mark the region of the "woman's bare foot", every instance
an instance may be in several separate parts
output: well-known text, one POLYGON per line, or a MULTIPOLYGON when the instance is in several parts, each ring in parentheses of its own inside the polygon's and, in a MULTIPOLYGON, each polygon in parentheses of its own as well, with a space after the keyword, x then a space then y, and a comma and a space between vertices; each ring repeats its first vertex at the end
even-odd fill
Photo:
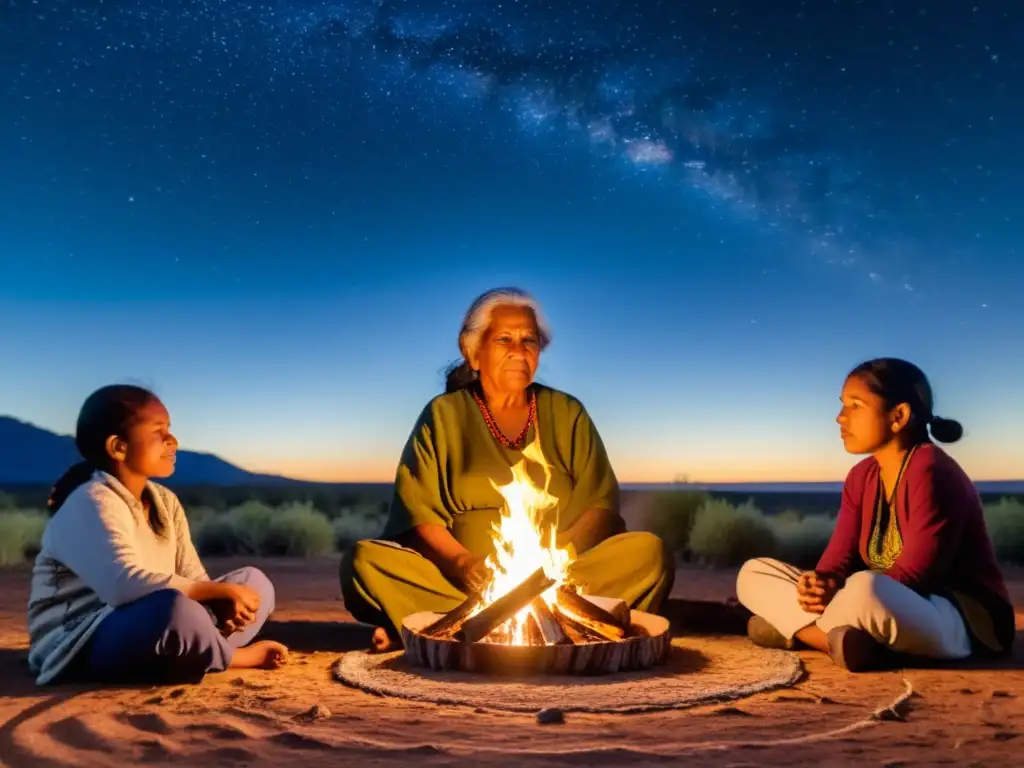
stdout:
POLYGON ((394 643, 384 628, 379 627, 374 630, 371 640, 371 652, 376 653, 383 653, 392 650, 394 643))
POLYGON ((284 665, 288 659, 288 648, 280 643, 267 640, 262 640, 240 648, 235 651, 230 667, 239 669, 250 668, 276 669, 284 665))

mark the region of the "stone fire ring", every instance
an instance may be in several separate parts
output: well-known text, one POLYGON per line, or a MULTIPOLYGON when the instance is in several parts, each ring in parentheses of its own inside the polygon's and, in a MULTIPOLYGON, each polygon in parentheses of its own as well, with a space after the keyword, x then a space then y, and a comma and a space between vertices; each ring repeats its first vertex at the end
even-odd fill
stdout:
MULTIPOLYGON (((613 645, 624 646, 632 640, 651 640, 650 652, 656 653, 658 636, 665 647, 653 668, 608 670, 607 663, 600 672, 553 673, 555 646, 512 647, 481 643, 466 645, 457 654, 447 650, 448 665, 438 657, 412 659, 409 651, 376 654, 359 651, 347 652, 333 667, 334 676, 342 683, 374 694, 422 702, 515 712, 535 712, 552 706, 567 711, 629 713, 688 708, 732 700, 796 684, 804 671, 799 657, 794 653, 756 647, 745 638, 697 636, 670 639, 667 622, 660 617, 633 611, 634 623, 649 618, 656 637, 630 638, 613 645), (467 671, 466 658, 473 662, 473 671, 467 671), (466 655, 465 647, 482 648, 466 655)), ((421 629, 438 616, 434 614, 417 614, 407 618, 403 624, 421 629)), ((584 670, 595 663, 595 659, 608 653, 590 650, 589 661, 578 660, 584 670)), ((594 650, 607 644, 593 642, 594 650)))
POLYGON ((441 618, 441 614, 426 612, 412 614, 404 619, 401 633, 407 659, 412 666, 439 671, 479 672, 490 675, 510 676, 540 674, 560 674, 589 675, 650 668, 664 661, 670 649, 669 623, 665 618, 640 611, 631 611, 631 633, 624 640, 591 642, 574 645, 537 645, 515 646, 483 642, 469 643, 435 638, 422 634, 422 630, 441 618))

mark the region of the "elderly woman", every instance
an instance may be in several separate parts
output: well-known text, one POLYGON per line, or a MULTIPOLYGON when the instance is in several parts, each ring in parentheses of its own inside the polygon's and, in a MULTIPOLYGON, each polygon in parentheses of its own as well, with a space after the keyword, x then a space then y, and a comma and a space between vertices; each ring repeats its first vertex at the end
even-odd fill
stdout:
MULTIPOLYGON (((421 413, 404 449, 396 475, 394 495, 382 540, 361 541, 349 551, 341 565, 341 586, 346 605, 356 619, 376 626, 373 647, 383 651, 399 638, 398 628, 405 616, 420 611, 447 612, 462 603, 468 588, 481 585, 486 577, 484 561, 493 550, 492 523, 497 521, 505 501, 495 486, 512 482, 511 467, 523 460, 523 449, 536 439, 552 473, 547 491, 559 501, 545 521, 557 525, 557 545, 576 553, 569 575, 590 593, 621 599, 637 610, 656 611, 671 588, 674 574, 672 559, 660 539, 647 532, 627 532, 619 511, 619 487, 600 437, 584 406, 572 396, 533 382, 540 355, 551 339, 534 298, 517 289, 495 289, 478 298, 467 312, 458 341, 463 360, 449 372, 445 393, 434 398, 421 413)), ((545 487, 544 468, 527 460, 527 471, 536 486, 545 487)))

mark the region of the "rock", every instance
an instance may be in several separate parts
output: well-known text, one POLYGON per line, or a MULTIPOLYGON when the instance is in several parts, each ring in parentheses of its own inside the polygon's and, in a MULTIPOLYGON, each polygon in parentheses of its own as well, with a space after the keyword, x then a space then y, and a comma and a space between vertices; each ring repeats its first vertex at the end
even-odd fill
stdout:
POLYGON ((881 721, 894 722, 902 722, 906 721, 905 715, 894 708, 890 707, 879 711, 873 715, 873 719, 881 721))
POLYGON ((561 724, 565 722, 564 712, 558 708, 546 708, 537 712, 536 719, 539 724, 561 724))
POLYGON ((313 705, 310 709, 296 716, 295 719, 304 722, 314 722, 318 720, 330 718, 331 714, 330 709, 318 703, 313 705))
POLYGON ((994 690, 991 695, 991 697, 996 698, 1012 698, 1016 695, 1008 691, 1002 690, 994 690))
POLYGON ((271 688, 271 684, 253 682, 242 677, 238 677, 230 681, 230 684, 235 687, 258 690, 263 690, 271 688))
POLYGON ((752 714, 735 706, 725 706, 711 711, 711 714, 717 715, 736 716, 751 717, 752 714))

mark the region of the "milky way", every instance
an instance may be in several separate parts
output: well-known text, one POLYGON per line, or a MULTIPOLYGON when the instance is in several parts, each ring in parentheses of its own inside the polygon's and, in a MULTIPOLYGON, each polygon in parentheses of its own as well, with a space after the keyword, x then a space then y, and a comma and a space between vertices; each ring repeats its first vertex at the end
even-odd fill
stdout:
MULTIPOLYGON (((204 99, 234 83, 237 90, 253 90, 252 103, 276 98, 275 84, 286 77, 320 93, 323 121, 340 120, 346 109, 340 85, 358 81, 378 93, 397 89, 434 121, 459 121, 470 111, 513 123, 540 151, 591 152, 595 163, 604 163, 628 176, 649 176, 680 197, 680 205, 704 205, 710 215, 774 231, 797 249, 824 262, 848 266, 866 280, 912 292, 923 243, 904 234, 898 213, 901 200, 864 148, 886 141, 864 125, 855 133, 845 121, 843 99, 805 94, 796 100, 783 94, 794 71, 823 64, 793 52, 754 68, 750 54, 737 63, 731 50, 710 49, 687 14, 716 23, 717 10, 707 4, 650 0, 641 11, 607 0, 492 2, 483 0, 406 2, 354 0, 346 2, 214 2, 157 3, 125 0, 93 4, 51 3, 47 8, 69 32, 90 24, 108 44, 73 59, 72 67, 88 70, 91 58, 144 49, 173 60, 186 58, 211 72, 204 99)), ((740 1, 722 4, 723 23, 747 29, 736 36, 738 49, 760 23, 761 5, 740 1)), ((136 82, 158 112, 176 107, 159 103, 160 82, 136 82)), ((44 15, 41 4, 20 2, 10 7, 44 15)))
POLYGON ((701 60, 701 52, 688 49, 685 26, 657 33, 607 2, 572 3, 572 8, 560 12, 547 3, 440 3, 431 11, 428 3, 379 3, 367 5, 329 4, 307 12, 304 5, 283 5, 260 20, 276 30, 298 50, 316 58, 319 64, 345 68, 355 61, 376 60, 379 80, 408 77, 422 80, 433 98, 449 95, 451 112, 465 99, 479 100, 514 119, 524 132, 551 141, 588 144, 596 155, 621 165, 624 171, 653 173, 676 182, 681 193, 695 193, 716 211, 799 234, 805 246, 830 261, 858 264, 863 235, 857 231, 871 202, 860 173, 847 167, 854 158, 840 158, 807 124, 807 114, 784 115, 771 110, 770 92, 758 93, 740 79, 712 71, 701 60))

